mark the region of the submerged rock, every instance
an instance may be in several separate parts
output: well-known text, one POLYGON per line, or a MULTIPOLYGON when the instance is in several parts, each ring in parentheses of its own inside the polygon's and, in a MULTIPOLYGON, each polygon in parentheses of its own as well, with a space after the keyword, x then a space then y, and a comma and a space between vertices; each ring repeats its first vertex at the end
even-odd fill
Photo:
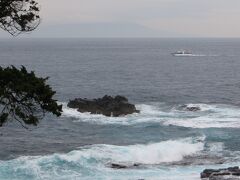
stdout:
POLYGON ((128 167, 126 165, 114 164, 115 163, 111 164, 111 168, 116 169, 126 169, 128 167))
POLYGON ((206 169, 201 173, 201 177, 202 179, 215 180, 223 180, 221 179, 229 180, 240 179, 240 170, 238 166, 234 167, 230 167, 225 169, 206 169))
POLYGON ((201 111, 201 108, 198 106, 192 106, 184 105, 180 107, 184 109, 184 110, 196 112, 194 111, 201 111))
POLYGON ((189 111, 200 111, 201 110, 200 107, 187 107, 186 109, 189 111))
POLYGON ((140 164, 126 165, 113 163, 110 165, 111 168, 116 169, 124 169, 135 168, 140 166, 140 164))
POLYGON ((136 109, 135 105, 129 103, 127 98, 122 96, 120 96, 112 97, 107 95, 102 98, 95 99, 91 100, 92 99, 86 99, 78 98, 74 100, 70 100, 70 101, 67 106, 70 108, 72 108, 77 109, 80 113, 89 112, 92 114, 102 114, 106 116, 111 116, 116 117, 141 112, 136 109))

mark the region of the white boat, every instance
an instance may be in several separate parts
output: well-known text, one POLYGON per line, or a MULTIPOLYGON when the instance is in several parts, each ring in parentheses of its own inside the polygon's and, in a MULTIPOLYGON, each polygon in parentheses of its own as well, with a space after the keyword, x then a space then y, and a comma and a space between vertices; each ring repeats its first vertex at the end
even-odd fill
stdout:
POLYGON ((192 56, 194 55, 190 52, 185 50, 180 50, 182 51, 178 51, 171 54, 174 56, 183 57, 188 56, 192 56))

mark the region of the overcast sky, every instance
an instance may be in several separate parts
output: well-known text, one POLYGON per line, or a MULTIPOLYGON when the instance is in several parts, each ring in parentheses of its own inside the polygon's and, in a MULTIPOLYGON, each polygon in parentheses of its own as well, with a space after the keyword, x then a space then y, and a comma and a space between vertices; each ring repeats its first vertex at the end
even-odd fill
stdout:
MULTIPOLYGON (((38 0, 41 6, 41 12, 42 22, 38 30, 30 34, 30 37, 116 37, 135 37, 139 36, 146 37, 240 37, 240 0, 38 0)), ((10 36, 6 33, 0 32, 0 36, 10 36)))

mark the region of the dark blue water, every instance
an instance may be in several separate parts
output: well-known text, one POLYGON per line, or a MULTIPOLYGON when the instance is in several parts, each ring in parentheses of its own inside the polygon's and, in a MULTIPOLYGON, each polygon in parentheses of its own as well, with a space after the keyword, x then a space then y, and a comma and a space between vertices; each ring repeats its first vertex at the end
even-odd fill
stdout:
POLYGON ((234 39, 33 39, 0 40, 0 66, 13 65, 17 66, 24 65, 30 70, 34 70, 39 76, 50 76, 49 83, 57 92, 56 98, 64 105, 64 113, 60 119, 48 114, 37 127, 32 127, 30 131, 23 129, 16 123, 10 123, 0 129, 1 134, 0 139, 1 146, 0 157, 0 179, 138 179, 142 178, 151 179, 199 179, 199 174, 205 167, 216 167, 238 164, 240 156, 240 130, 240 90, 240 39, 234 39), (140 109, 142 113, 119 118, 108 118, 97 115, 82 114, 65 107, 68 100, 78 97, 95 98, 105 95, 124 95, 140 109), (142 164, 143 168, 116 171, 108 167, 108 163, 116 163, 129 164, 138 163, 142 164), (191 57, 175 57, 170 54, 181 49, 189 49, 195 54, 191 57), (180 107, 185 104, 202 108, 200 112, 189 112, 180 107))

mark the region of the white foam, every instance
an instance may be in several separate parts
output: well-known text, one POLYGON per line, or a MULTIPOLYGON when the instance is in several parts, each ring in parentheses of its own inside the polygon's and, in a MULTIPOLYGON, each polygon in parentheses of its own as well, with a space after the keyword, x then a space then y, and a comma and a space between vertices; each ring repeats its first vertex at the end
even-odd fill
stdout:
POLYGON ((240 122, 239 124, 240 116, 240 108, 235 106, 217 104, 213 105, 205 104, 188 104, 188 107, 193 107, 191 106, 197 107, 195 106, 200 107, 201 111, 199 112, 187 112, 192 115, 190 116, 189 116, 171 119, 165 121, 164 124, 167 125, 173 125, 186 127, 197 128, 240 128, 240 122))
POLYGON ((73 117, 75 122, 85 122, 101 124, 115 124, 128 125, 140 123, 155 122, 161 122, 167 117, 174 117, 174 112, 167 112, 161 109, 162 104, 149 105, 145 104, 140 104, 136 105, 136 108, 142 113, 137 113, 121 117, 106 117, 102 115, 96 115, 88 113, 81 113, 79 112, 75 109, 68 108, 64 102, 63 105, 63 116, 66 117, 73 117))
POLYGON ((189 138, 177 140, 172 140, 155 143, 144 145, 117 146, 109 145, 100 145, 91 147, 88 151, 84 152, 87 154, 92 154, 97 159, 101 159, 101 160, 106 158, 107 161, 123 163, 127 163, 154 164, 159 164, 165 162, 173 162, 182 160, 185 156, 189 156, 193 154, 203 150, 204 146, 204 141, 203 143, 204 138, 201 137, 194 141, 192 138, 189 138))
POLYGON ((214 118, 215 119, 209 118, 211 119, 207 118, 202 117, 204 118, 185 119, 179 120, 169 120, 164 122, 165 125, 171 125, 187 127, 192 128, 240 128, 239 122, 239 119, 225 119, 224 122, 222 122, 214 118))
POLYGON ((222 142, 211 142, 213 143, 208 143, 206 149, 208 151, 208 155, 209 154, 219 155, 222 156, 223 151, 226 151, 224 150, 225 148, 224 143, 222 142))
POLYGON ((195 104, 189 103, 191 104, 186 104, 186 107, 199 107, 201 112, 202 111, 216 110, 217 106, 216 105, 204 104, 195 104))
MULTIPOLYGON (((180 161, 185 157, 193 156, 203 153, 207 149, 204 149, 204 137, 199 137, 197 138, 187 138, 175 140, 164 141, 157 143, 132 145, 128 146, 98 145, 87 146, 66 154, 55 154, 46 156, 24 157, 8 161, 0 161, 0 179, 16 179, 20 180, 31 179, 50 179, 54 180, 63 179, 79 179, 83 180, 98 179, 104 180, 121 179, 138 179, 161 180, 176 180, 181 179, 188 180, 199 179, 200 172, 204 169, 209 168, 215 168, 235 166, 239 161, 230 163, 232 164, 216 165, 208 165, 207 163, 203 165, 179 166, 165 166, 164 162, 173 162, 180 161), (109 167, 109 163, 118 163, 126 165, 133 165, 133 163, 139 163, 144 164, 142 168, 132 168, 120 170, 114 170, 109 167)), ((214 153, 216 149, 222 148, 222 144, 215 143, 206 148, 214 153)))
POLYGON ((235 106, 218 104, 187 104, 187 107, 200 107, 200 111, 193 112, 178 108, 174 107, 169 107, 163 104, 150 104, 152 105, 143 104, 135 105, 140 110, 140 114, 135 114, 129 115, 122 117, 106 117, 102 115, 94 115, 87 113, 81 113, 74 109, 69 108, 64 104, 63 112, 63 116, 68 117, 73 117, 75 122, 85 122, 101 124, 112 124, 131 125, 141 123, 159 123, 165 125, 171 125, 187 127, 194 128, 240 128, 240 122, 239 124, 240 116, 240 108, 235 106))
POLYGON ((71 117, 75 119, 74 121, 77 122, 86 122, 100 124, 124 124, 128 125, 128 122, 126 117, 120 117, 116 118, 112 117, 106 117, 102 115, 98 114, 82 113, 78 112, 77 109, 73 109, 69 108, 64 104, 63 105, 63 116, 67 117, 71 117))
POLYGON ((209 55, 199 54, 193 54, 189 56, 192 57, 205 57, 209 55))
POLYGON ((52 164, 60 162, 65 162, 81 164, 85 166, 89 165, 93 162, 101 163, 104 167, 108 162, 117 163, 131 164, 136 163, 148 165, 161 164, 161 163, 181 161, 185 156, 190 156, 199 152, 204 149, 204 141, 205 137, 198 137, 194 139, 192 138, 187 138, 176 140, 172 140, 164 141, 157 143, 145 144, 141 144, 125 146, 108 145, 102 144, 83 147, 79 149, 66 154, 56 154, 48 156, 23 157, 7 162, 7 164, 12 163, 18 164, 25 168, 29 168, 34 167, 36 172, 42 171, 39 165, 43 165, 52 164))

